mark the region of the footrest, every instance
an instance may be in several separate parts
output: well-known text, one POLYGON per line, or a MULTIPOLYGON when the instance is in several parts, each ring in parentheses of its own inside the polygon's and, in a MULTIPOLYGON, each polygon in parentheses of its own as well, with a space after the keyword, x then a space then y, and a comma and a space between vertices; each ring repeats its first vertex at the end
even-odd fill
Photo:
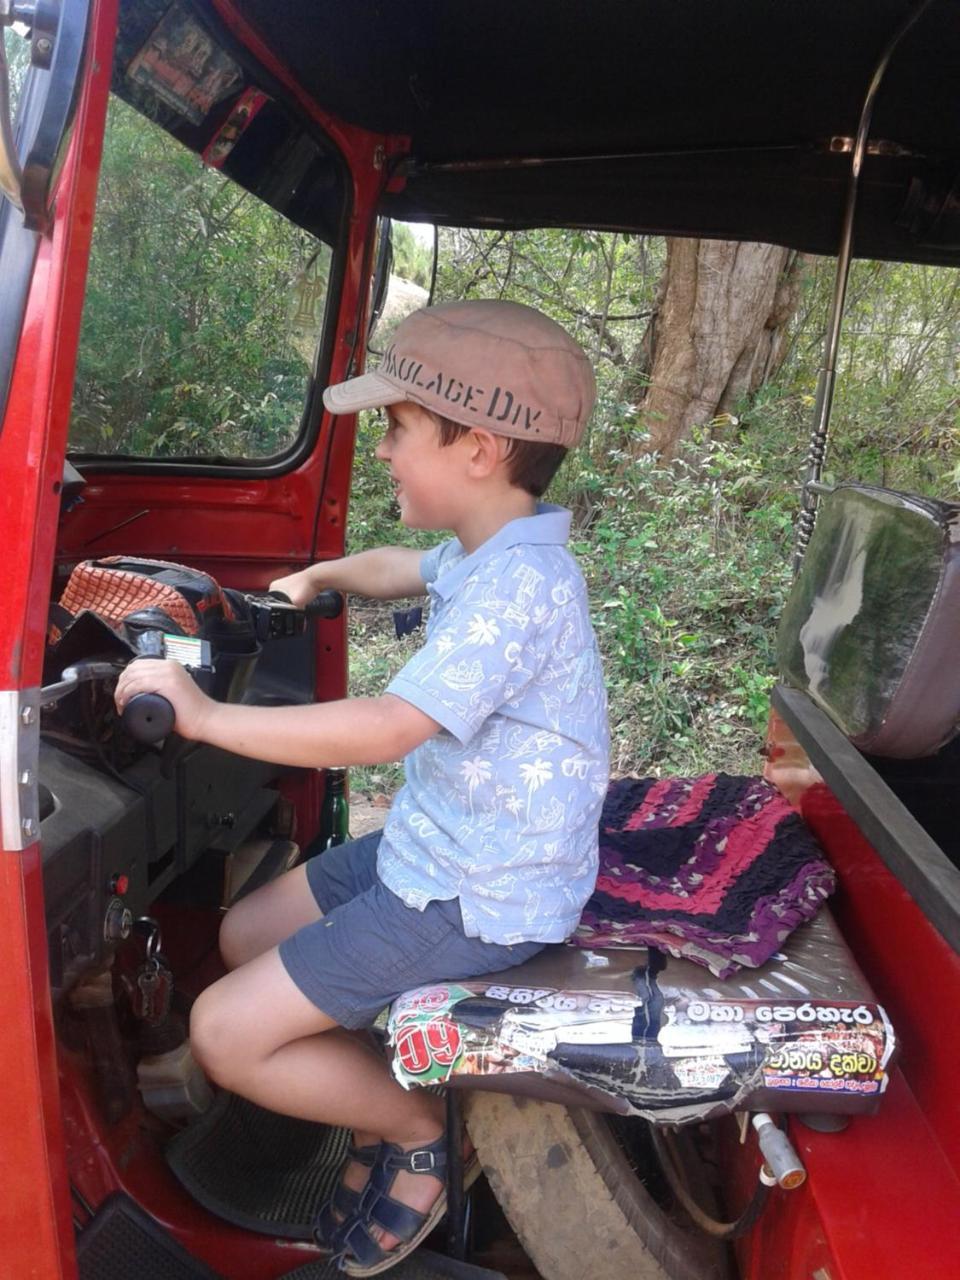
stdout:
POLYGON ((223 1280, 215 1272, 189 1254, 125 1194, 116 1193, 103 1202, 94 1217, 77 1237, 77 1255, 80 1280, 128 1280, 133 1275, 139 1280, 223 1280))
MULTIPOLYGON (((392 1280, 508 1280, 502 1273, 479 1267, 419 1248, 415 1253, 388 1271, 392 1280)), ((343 1274, 332 1260, 317 1260, 299 1268, 285 1276, 283 1280, 342 1280, 343 1274)))
POLYGON ((321 1205, 330 1196, 349 1143, 349 1131, 278 1115, 229 1093, 221 1093, 209 1111, 171 1140, 166 1152, 167 1164, 190 1195, 208 1211, 237 1226, 273 1236, 301 1240, 312 1240, 312 1223, 321 1205))

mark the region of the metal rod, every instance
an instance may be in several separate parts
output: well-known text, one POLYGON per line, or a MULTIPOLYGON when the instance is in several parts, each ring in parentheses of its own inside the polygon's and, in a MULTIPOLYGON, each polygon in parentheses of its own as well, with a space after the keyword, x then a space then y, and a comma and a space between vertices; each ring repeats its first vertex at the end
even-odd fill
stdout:
POLYGON ((448 1250, 451 1257, 459 1261, 465 1260, 466 1249, 463 1144, 463 1120, 462 1097, 457 1089, 448 1086, 446 1093, 447 1133, 447 1188, 448 1250))
POLYGON ((802 496, 802 507, 797 527, 794 557, 794 576, 798 573, 815 524, 818 496, 812 486, 820 481, 827 449, 829 423, 836 377, 836 361, 853 248, 853 234, 861 171, 867 148, 869 130, 877 94, 893 54, 903 39, 934 0, 921 0, 920 4, 907 16, 886 46, 876 67, 864 100, 852 155, 837 262, 831 311, 825 339, 823 361, 819 372, 814 409, 814 418, 806 464, 807 470, 802 496))
POLYGON ((456 161, 419 162, 412 158, 401 163, 400 170, 408 177, 435 174, 503 171, 516 169, 640 160, 684 157, 768 154, 774 152, 810 151, 810 144, 782 143, 770 143, 739 147, 725 146, 659 149, 598 154, 588 153, 575 155, 492 157, 456 161))

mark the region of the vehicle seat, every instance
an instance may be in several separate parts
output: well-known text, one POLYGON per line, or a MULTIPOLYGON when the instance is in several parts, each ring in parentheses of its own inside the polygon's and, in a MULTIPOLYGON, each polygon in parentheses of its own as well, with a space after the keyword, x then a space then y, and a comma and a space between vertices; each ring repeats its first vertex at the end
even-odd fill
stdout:
POLYGON ((588 950, 553 944, 521 966, 482 978, 418 988, 397 998, 389 1012, 388 1033, 396 1076, 405 1084, 452 1086, 512 1093, 669 1123, 706 1119, 736 1110, 862 1113, 874 1110, 886 1086, 896 1039, 888 1019, 867 985, 827 908, 790 937, 780 953, 765 965, 720 981, 699 965, 640 949, 588 950))

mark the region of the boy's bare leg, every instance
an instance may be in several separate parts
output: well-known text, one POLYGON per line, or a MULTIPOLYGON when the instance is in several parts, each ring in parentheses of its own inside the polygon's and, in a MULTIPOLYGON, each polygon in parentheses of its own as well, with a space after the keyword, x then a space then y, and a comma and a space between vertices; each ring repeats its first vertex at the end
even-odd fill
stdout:
POLYGON ((316 922, 323 917, 308 882, 305 862, 258 889, 232 906, 227 912, 221 925, 219 942, 222 958, 228 970, 233 970, 275 947, 302 927, 316 922))
MULTIPOLYGON (((267 1108, 296 1117, 351 1128, 359 1145, 384 1139, 410 1150, 439 1138, 445 1129, 444 1101, 422 1090, 404 1091, 390 1075, 386 1062, 366 1045, 340 1027, 306 998, 289 976, 275 948, 225 976, 198 997, 191 1016, 191 1044, 199 1063, 218 1084, 267 1108)), ((443 1183, 430 1175, 399 1173, 392 1193, 395 1198, 421 1212, 429 1210, 441 1192, 443 1183)), ((345 1184, 355 1189, 362 1187, 369 1171, 356 1164, 346 1171, 345 1184)), ((394 1237, 382 1236, 382 1246, 389 1249, 395 1242, 394 1237)))

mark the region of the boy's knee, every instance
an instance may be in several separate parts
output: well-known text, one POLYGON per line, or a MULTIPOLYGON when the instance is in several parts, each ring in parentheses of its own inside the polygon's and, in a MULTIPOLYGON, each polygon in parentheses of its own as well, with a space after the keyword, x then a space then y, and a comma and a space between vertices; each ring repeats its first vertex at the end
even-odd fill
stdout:
POLYGON ((247 921, 249 913, 244 909, 244 900, 227 910, 221 924, 219 934, 219 947, 222 959, 227 969, 232 971, 253 958, 255 953, 251 951, 250 931, 247 921))
POLYGON ((226 1001, 221 998, 215 984, 200 994, 194 1003, 190 1016, 190 1045, 193 1056, 208 1077, 224 1088, 233 1090, 244 1064, 243 1048, 235 1036, 236 1022, 230 1015, 226 1001))

